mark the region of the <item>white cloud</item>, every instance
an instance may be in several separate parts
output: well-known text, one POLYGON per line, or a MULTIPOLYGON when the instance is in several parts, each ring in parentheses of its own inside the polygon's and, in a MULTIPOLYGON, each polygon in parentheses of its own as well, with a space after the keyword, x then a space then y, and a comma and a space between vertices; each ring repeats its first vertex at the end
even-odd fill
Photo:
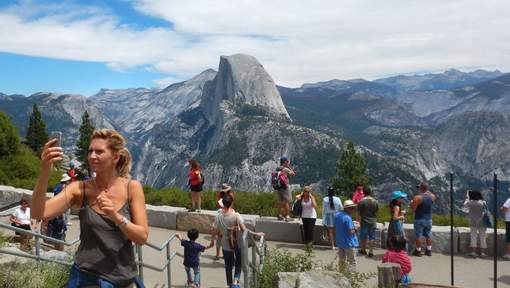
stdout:
POLYGON ((321 81, 333 78, 372 78, 383 75, 416 71, 436 71, 453 67, 484 67, 510 70, 510 34, 510 18, 506 14, 510 7, 510 2, 503 0, 481 2, 477 0, 383 1, 355 0, 348 1, 262 0, 216 1, 134 0, 129 2, 142 13, 165 20, 173 24, 173 28, 135 29, 128 25, 119 24, 118 17, 111 12, 94 6, 77 8, 68 4, 41 7, 29 1, 0 12, 0 50, 6 52, 63 59, 105 62, 113 69, 121 70, 142 65, 173 76, 155 81, 159 83, 184 80, 208 68, 216 68, 221 55, 244 53, 257 57, 278 84, 294 86, 307 82, 321 81))

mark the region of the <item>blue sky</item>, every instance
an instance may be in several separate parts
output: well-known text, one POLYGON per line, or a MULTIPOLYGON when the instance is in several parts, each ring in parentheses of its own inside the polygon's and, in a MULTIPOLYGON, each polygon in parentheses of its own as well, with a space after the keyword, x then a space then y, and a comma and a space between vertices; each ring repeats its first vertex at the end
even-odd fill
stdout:
POLYGON ((506 14, 510 7, 509 1, 493 0, 488 5, 476 0, 384 1, 356 0, 324 0, 317 2, 301 0, 240 0, 236 1, 216 0, 213 6, 209 0, 178 1, 174 0, 62 1, 0 1, 0 93, 29 95, 41 91, 92 95, 102 88, 161 87, 190 78, 204 70, 217 67, 220 56, 241 53, 253 55, 262 63, 278 84, 295 87, 305 83, 338 79, 364 78, 371 79, 387 75, 433 72, 454 68, 469 70, 480 68, 492 70, 510 71, 510 32, 502 27, 510 27, 510 18, 506 14))

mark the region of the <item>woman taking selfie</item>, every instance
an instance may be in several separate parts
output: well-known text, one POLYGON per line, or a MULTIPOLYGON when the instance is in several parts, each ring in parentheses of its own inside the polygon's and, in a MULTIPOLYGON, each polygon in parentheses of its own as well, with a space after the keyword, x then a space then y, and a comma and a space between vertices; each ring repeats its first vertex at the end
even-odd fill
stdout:
POLYGON ((84 181, 73 182, 56 196, 48 200, 45 199, 48 181, 54 163, 62 160, 62 148, 55 145, 57 140, 53 139, 45 144, 42 154, 41 172, 34 191, 32 203, 33 218, 41 220, 47 220, 61 214, 72 206, 79 208, 80 230, 80 244, 77 250, 67 286, 68 288, 95 285, 103 287, 133 287, 134 283, 138 287, 144 287, 137 277, 137 269, 135 262, 132 242, 139 245, 144 244, 148 236, 148 227, 144 196, 141 184, 137 180, 130 180, 131 155, 125 147, 125 140, 118 132, 108 129, 94 131, 89 147, 88 158, 89 166, 96 176, 91 179, 84 181))

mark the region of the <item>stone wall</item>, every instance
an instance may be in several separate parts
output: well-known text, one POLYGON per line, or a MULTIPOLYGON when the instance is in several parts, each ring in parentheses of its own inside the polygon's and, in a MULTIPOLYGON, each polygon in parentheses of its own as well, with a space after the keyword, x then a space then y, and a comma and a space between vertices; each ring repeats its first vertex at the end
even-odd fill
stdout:
MULTIPOLYGON (((201 213, 189 212, 182 207, 159 206, 147 205, 147 212, 149 224, 151 226, 185 231, 191 228, 196 228, 202 233, 210 233, 217 211, 208 211, 203 209, 201 213)), ((242 215, 246 226, 250 229, 265 232, 267 240, 276 241, 298 243, 302 243, 302 225, 300 220, 295 219, 289 222, 279 221, 274 217, 261 217, 257 215, 242 215)), ((449 253, 450 249, 450 226, 433 226, 432 230, 433 246, 433 251, 441 253, 449 253)), ((31 199, 32 191, 23 189, 18 189, 13 187, 0 185, 0 203, 5 203, 4 205, 19 201, 23 197, 31 199)), ((464 227, 454 228, 454 253, 467 253, 469 248, 469 228, 464 227)), ((326 229, 322 224, 322 219, 317 219, 314 236, 316 245, 327 245, 326 229)), ((383 247, 385 247, 387 223, 377 223, 376 241, 383 247)), ((405 223, 404 226, 405 233, 409 242, 409 250, 414 249, 415 236, 412 224, 405 223)), ((497 232, 498 236, 498 250, 500 255, 503 255, 504 249, 504 230, 500 228, 497 232)), ((488 229, 487 234, 488 254, 492 255, 494 244, 493 237, 494 233, 493 229, 488 229)))

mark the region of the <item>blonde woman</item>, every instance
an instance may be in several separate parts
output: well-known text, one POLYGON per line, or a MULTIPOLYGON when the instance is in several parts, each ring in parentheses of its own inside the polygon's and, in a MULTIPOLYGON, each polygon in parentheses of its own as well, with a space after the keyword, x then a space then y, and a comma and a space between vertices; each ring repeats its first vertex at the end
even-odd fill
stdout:
POLYGON ((313 234, 317 215, 316 208, 317 210, 317 205, 315 197, 311 194, 312 190, 310 186, 305 186, 302 193, 299 195, 297 195, 297 199, 301 201, 302 207, 302 212, 301 216, 303 224, 304 236, 304 245, 312 245, 314 239, 313 234))
POLYGON ((62 160, 62 148, 53 146, 56 140, 51 140, 43 147, 42 156, 41 173, 34 189, 32 211, 34 218, 47 220, 63 213, 71 206, 79 208, 80 230, 80 242, 70 274, 68 288, 96 285, 102 287, 109 285, 116 287, 132 287, 133 283, 138 287, 144 287, 137 277, 137 270, 134 257, 132 242, 141 246, 146 242, 148 235, 148 226, 143 189, 138 181, 130 179, 131 156, 125 145, 125 139, 115 130, 104 129, 95 131, 92 135, 88 153, 88 163, 95 176, 91 179, 84 181, 72 182, 58 195, 48 200, 45 197, 49 177, 54 163, 62 160))

